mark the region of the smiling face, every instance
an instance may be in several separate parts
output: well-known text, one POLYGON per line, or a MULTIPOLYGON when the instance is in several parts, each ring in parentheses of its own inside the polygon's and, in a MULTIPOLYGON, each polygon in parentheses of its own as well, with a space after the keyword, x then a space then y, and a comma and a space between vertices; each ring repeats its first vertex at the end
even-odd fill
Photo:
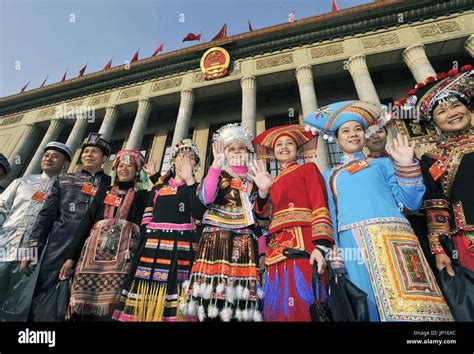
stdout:
POLYGON ((120 161, 117 167, 117 172, 116 170, 118 180, 122 182, 127 182, 132 181, 135 179, 137 170, 136 171, 136 166, 132 164, 129 164, 125 161, 120 161))
POLYGON ((41 167, 42 171, 49 175, 55 175, 59 173, 67 161, 66 156, 58 151, 52 149, 48 149, 44 154, 41 160, 41 167))
POLYGON ((108 156, 105 156, 100 148, 92 146, 87 146, 83 151, 81 157, 83 168, 87 170, 96 170, 101 168, 102 164, 106 162, 108 156))
POLYGON ((282 136, 276 140, 274 149, 274 153, 276 160, 282 163, 287 163, 298 160, 297 159, 298 147, 295 141, 291 138, 287 136, 282 136))
POLYGON ((466 130, 470 127, 471 123, 471 116, 469 111, 466 105, 459 101, 449 102, 443 103, 439 103, 433 111, 433 116, 434 122, 438 128, 447 133, 461 131, 466 130))
POLYGON ((348 121, 342 125, 338 130, 338 135, 336 140, 342 151, 346 154, 353 154, 362 151, 365 144, 365 134, 364 130, 362 126, 359 122, 353 121, 348 121))
POLYGON ((387 141, 387 133, 383 127, 379 131, 366 140, 366 145, 372 155, 373 154, 384 152, 387 141))
POLYGON ((237 166, 245 166, 248 159, 248 151, 245 145, 238 143, 232 143, 226 147, 224 151, 226 160, 227 160, 230 165, 237 166))

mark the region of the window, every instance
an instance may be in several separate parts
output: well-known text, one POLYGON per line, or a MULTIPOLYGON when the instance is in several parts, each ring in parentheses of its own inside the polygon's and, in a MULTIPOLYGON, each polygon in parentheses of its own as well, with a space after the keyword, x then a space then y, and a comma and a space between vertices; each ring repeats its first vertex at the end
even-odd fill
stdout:
POLYGON ((144 136, 142 142, 140 151, 141 153, 144 157, 145 161, 148 161, 149 155, 153 144, 154 134, 149 134, 144 136))
POLYGON ((339 147, 335 141, 331 141, 333 142, 327 142, 327 149, 328 147, 330 161, 331 167, 333 167, 339 164, 342 156, 343 154, 339 147))
POLYGON ((119 140, 115 140, 110 142, 111 148, 111 153, 109 157, 108 156, 108 161, 112 161, 115 159, 117 152, 121 150, 123 148, 124 140, 125 139, 121 139, 119 140))
MULTIPOLYGON (((161 162, 160 174, 162 175, 169 170, 171 157, 172 143, 174 132, 175 131, 168 131, 167 138, 166 137, 165 147, 163 155, 161 162)), ((189 128, 188 134, 187 138, 191 139, 193 138, 194 128, 189 128)))
MULTIPOLYGON (((267 130, 276 126, 279 126, 293 124, 299 124, 299 116, 298 111, 294 111, 294 113, 290 117, 288 113, 284 113, 266 116, 265 119, 265 129, 267 130)), ((279 162, 275 160, 269 160, 267 164, 267 168, 274 178, 277 176, 280 170, 281 166, 279 162)), ((297 163, 304 163, 304 159, 298 159, 297 163)))

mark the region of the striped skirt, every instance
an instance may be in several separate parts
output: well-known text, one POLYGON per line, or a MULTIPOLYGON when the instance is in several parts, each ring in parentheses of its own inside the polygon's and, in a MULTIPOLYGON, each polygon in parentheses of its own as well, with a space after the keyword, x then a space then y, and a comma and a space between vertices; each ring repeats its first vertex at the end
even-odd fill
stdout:
POLYGON ((193 262, 196 246, 196 231, 153 230, 147 229, 146 235, 140 247, 138 256, 135 261, 134 269, 126 287, 122 292, 120 308, 114 312, 113 318, 120 321, 129 322, 136 321, 140 322, 183 321, 184 317, 179 308, 178 304, 180 300, 184 302, 183 282, 188 280, 193 262))

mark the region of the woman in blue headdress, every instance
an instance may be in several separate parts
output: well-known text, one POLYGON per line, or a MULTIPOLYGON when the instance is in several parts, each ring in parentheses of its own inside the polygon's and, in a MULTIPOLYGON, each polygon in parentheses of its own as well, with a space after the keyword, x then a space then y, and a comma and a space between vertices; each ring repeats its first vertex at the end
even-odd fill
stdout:
POLYGON ((338 250, 342 255, 349 280, 368 294, 370 321, 451 321, 452 316, 420 247, 419 242, 409 223, 402 213, 403 208, 414 210, 419 209, 425 189, 419 165, 413 157, 415 147, 409 144, 407 138, 399 135, 386 149, 394 161, 386 157, 374 159, 366 157, 362 150, 368 137, 378 130, 391 119, 384 105, 358 101, 346 101, 329 105, 306 117, 305 121, 313 132, 322 134, 327 140, 335 138, 343 153, 340 165, 325 171, 323 176, 327 185, 329 206, 338 250))

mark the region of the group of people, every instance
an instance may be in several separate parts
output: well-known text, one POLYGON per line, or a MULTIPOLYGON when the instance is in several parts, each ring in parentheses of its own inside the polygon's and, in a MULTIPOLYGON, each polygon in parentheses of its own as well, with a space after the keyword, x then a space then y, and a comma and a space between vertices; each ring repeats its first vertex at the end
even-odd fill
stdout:
POLYGON ((455 276, 458 269, 474 270, 474 139, 469 108, 473 92, 474 69, 468 66, 429 78, 400 100, 394 112, 389 112, 384 105, 359 101, 345 101, 324 106, 305 118, 305 127, 298 125, 280 126, 267 130, 254 138, 244 124, 226 124, 212 136, 213 162, 201 184, 194 178, 201 162, 198 148, 187 138, 172 147, 171 169, 161 176, 155 172, 153 161, 146 163, 138 150, 121 150, 114 156, 111 177, 104 173, 102 166, 111 152, 110 144, 97 134, 91 134, 81 149, 82 171, 75 173, 60 173, 73 154, 66 145, 56 142, 47 144, 41 163, 42 174, 26 176, 14 180, 0 196, 0 246, 7 251, 0 261, 0 321, 34 321, 46 295, 58 289, 58 284, 71 283, 63 319, 77 321, 311 321, 311 306, 315 301, 311 274, 317 271, 323 287, 328 285, 328 266, 337 269, 366 294, 370 321, 451 321, 455 319, 434 275, 439 271, 455 276), (387 125, 398 111, 415 113, 441 130, 441 142, 418 161, 406 136, 399 135, 387 142, 387 125), (300 161, 316 156, 318 135, 337 142, 343 154, 340 164, 321 173, 314 163, 300 161), (267 170, 266 158, 278 161, 280 169, 275 179, 267 170), (426 216, 425 228, 416 227, 408 215, 426 216), (288 249, 308 255, 304 257, 289 257, 288 249))

